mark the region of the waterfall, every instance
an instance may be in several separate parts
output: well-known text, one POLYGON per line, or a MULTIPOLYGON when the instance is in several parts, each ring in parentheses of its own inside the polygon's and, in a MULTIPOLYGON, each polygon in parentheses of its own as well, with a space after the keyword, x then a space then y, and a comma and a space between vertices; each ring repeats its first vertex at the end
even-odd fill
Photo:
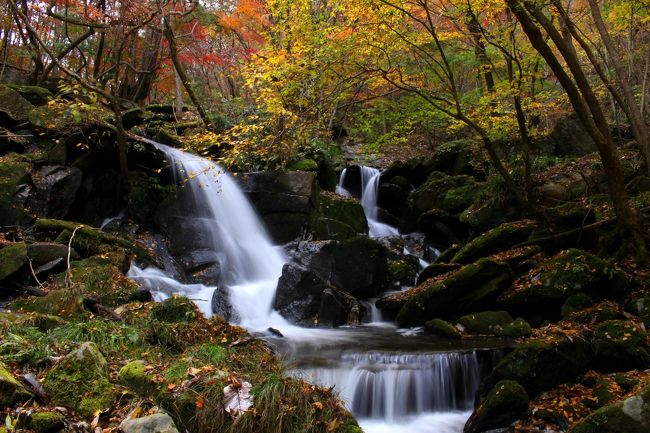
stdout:
MULTIPOLYGON (((217 163, 152 141, 150 143, 163 152, 172 168, 176 178, 190 193, 195 212, 201 215, 207 239, 219 258, 222 271, 221 283, 229 288, 230 302, 239 315, 241 325, 252 330, 263 330, 271 326, 282 326, 287 324, 272 308, 276 285, 286 259, 281 250, 273 246, 253 208, 234 180, 217 163)), ((216 287, 207 287, 200 284, 185 285, 165 276, 160 270, 152 268, 144 270, 133 265, 128 275, 140 281, 152 290, 157 299, 163 299, 174 293, 181 293, 195 299, 204 313, 212 315, 211 299, 216 287)))
MULTIPOLYGON (((360 166, 361 172, 361 193, 360 202, 368 221, 369 231, 369 237, 376 238, 390 236, 395 236, 399 234, 398 229, 387 224, 383 223, 378 220, 379 209, 377 203, 379 184, 381 171, 375 168, 364 166, 360 166)), ((337 185, 336 192, 345 196, 351 196, 350 192, 346 190, 344 186, 347 173, 347 169, 344 169, 340 177, 339 184, 337 185)))

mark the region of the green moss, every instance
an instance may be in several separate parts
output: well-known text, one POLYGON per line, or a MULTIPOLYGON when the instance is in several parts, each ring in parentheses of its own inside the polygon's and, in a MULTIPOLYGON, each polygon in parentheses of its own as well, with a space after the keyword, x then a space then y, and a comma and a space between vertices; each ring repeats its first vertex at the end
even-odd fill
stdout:
POLYGON ((55 365, 45 376, 44 387, 49 396, 52 403, 72 408, 78 411, 80 415, 86 418, 92 417, 96 411, 110 407, 113 401, 112 388, 108 375, 108 364, 95 343, 83 343, 77 350, 70 353, 55 365))
POLYGON ((475 433, 493 429, 507 427, 522 415, 528 410, 529 397, 526 391, 520 384, 515 381, 509 380, 502 380, 495 385, 471 416, 466 425, 464 431, 467 433, 475 433))
POLYGON ((452 176, 439 172, 434 172, 429 175, 426 182, 415 190, 411 195, 411 201, 420 214, 433 209, 439 209, 443 208, 448 191, 462 187, 466 189, 458 190, 447 198, 447 202, 450 206, 454 204, 458 205, 459 201, 454 195, 460 196, 463 190, 466 194, 470 187, 475 186, 475 181, 473 177, 464 175, 452 176))
POLYGON ((57 412, 38 412, 32 414, 28 423, 28 428, 35 431, 37 433, 54 433, 63 429, 65 419, 63 415, 57 412))
POLYGON ((36 369, 40 369, 45 365, 49 365, 52 357, 56 353, 52 350, 48 336, 36 328, 18 323, 11 326, 9 326, 0 344, 0 359, 8 363, 21 365, 36 369))
POLYGON ((530 325, 522 318, 517 318, 512 322, 507 324, 501 325, 496 325, 494 328, 494 333, 497 337, 508 338, 516 338, 528 336, 532 334, 532 329, 530 325))
POLYGON ((195 319, 199 313, 194 303, 188 298, 178 296, 174 296, 154 305, 151 311, 151 318, 158 321, 171 323, 184 322, 189 322, 195 319))
POLYGON ((9 118, 14 124, 18 124, 26 122, 29 119, 30 111, 35 107, 18 92, 5 85, 0 85, 0 112, 4 113, 4 116, 9 118))
POLYGON ((326 223, 333 224, 333 222, 337 222, 350 228, 353 236, 362 233, 367 233, 368 229, 367 221, 363 209, 357 200, 326 192, 319 194, 319 211, 318 216, 321 220, 321 224, 326 223))
POLYGON ((188 369, 194 367, 196 368, 208 365, 220 366, 226 358, 228 352, 224 347, 214 344, 209 343, 192 347, 188 349, 174 362, 166 369, 162 373, 166 380, 171 381, 176 381, 186 379, 188 369))
POLYGON ((505 223, 475 238, 458 251, 451 261, 453 263, 470 263, 480 258, 503 251, 507 250, 518 244, 527 240, 537 225, 533 220, 525 220, 511 223, 505 223))
POLYGON ((513 319, 508 312, 502 311, 487 311, 483 312, 475 313, 463 316, 458 320, 461 325, 466 328, 467 332, 474 334, 493 334, 495 326, 502 325, 506 325, 512 322, 513 319))
POLYGON ((13 198, 19 185, 26 182, 29 178, 29 172, 30 164, 21 160, 14 154, 3 157, 0 163, 0 226, 22 224, 28 222, 31 218, 25 210, 14 205, 13 198))
POLYGON ((597 379, 596 383, 592 387, 592 392, 594 396, 597 399, 598 407, 602 407, 611 402, 616 398, 616 394, 612 390, 612 380, 605 376, 602 376, 597 379))
POLYGON ((646 387, 638 394, 629 398, 624 401, 606 406, 592 413, 575 424, 569 431, 571 433, 647 433, 650 429, 650 387, 646 387))
POLYGON ((445 194, 440 205, 440 209, 452 214, 456 214, 463 211, 471 206, 474 202, 482 193, 482 191, 478 184, 470 184, 452 188, 450 188, 445 194))
POLYGON ((133 390, 142 397, 150 396, 156 393, 158 388, 155 382, 152 374, 147 374, 145 361, 139 360, 130 362, 121 368, 119 372, 119 383, 133 390))
POLYGON ((462 338, 462 334, 450 323, 446 321, 439 319, 432 319, 424 324, 425 331, 434 335, 445 338, 454 339, 458 339, 462 338))
POLYGON ((10 276, 19 270, 27 261, 27 246, 23 241, 0 249, 0 281, 10 276))
POLYGON ((28 401, 32 396, 24 387, 21 383, 16 380, 13 376, 6 368, 4 364, 0 361, 0 407, 5 406, 10 406, 28 401))
POLYGON ((636 368, 641 369, 647 368, 650 363, 650 347, 647 342, 647 334, 640 326, 631 321, 617 320, 612 320, 601 323, 596 327, 594 335, 593 349, 596 363, 600 368, 611 371, 624 371, 636 368))
POLYGON ((409 260, 408 256, 400 259, 389 261, 388 268, 391 280, 397 282, 407 285, 412 285, 416 278, 419 268, 419 263, 417 258, 413 257, 414 260, 409 260))
POLYGON ((37 297, 19 298, 11 303, 12 309, 49 315, 65 317, 70 317, 78 315, 84 312, 82 297, 78 291, 67 289, 59 289, 48 292, 45 296, 37 297))
POLYGON ((52 93, 49 90, 42 87, 25 85, 7 84, 6 86, 11 89, 17 92, 24 98, 32 104, 35 105, 44 105, 48 103, 53 97, 52 93))
POLYGON ((318 169, 318 164, 315 160, 309 158, 305 158, 298 160, 291 163, 286 168, 291 171, 309 171, 316 172, 318 169))
POLYGON ((73 288, 77 288, 84 296, 99 299, 102 304, 113 307, 126 303, 134 299, 140 288, 135 282, 124 275, 121 270, 112 265, 93 265, 92 262, 83 261, 76 262, 71 271, 71 279, 73 284, 73 288))

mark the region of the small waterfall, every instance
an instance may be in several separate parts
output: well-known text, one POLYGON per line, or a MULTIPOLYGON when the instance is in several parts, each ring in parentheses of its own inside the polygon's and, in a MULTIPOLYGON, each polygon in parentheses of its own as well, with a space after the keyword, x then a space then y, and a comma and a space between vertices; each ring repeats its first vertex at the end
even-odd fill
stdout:
MULTIPOLYGON (((177 181, 188 189, 193 200, 194 211, 201 215, 210 244, 219 258, 222 271, 221 284, 228 285, 230 301, 241 319, 240 325, 253 330, 266 329, 270 326, 281 326, 286 324, 279 314, 273 312, 272 304, 278 279, 286 260, 282 252, 272 244, 254 210, 235 182, 219 165, 206 159, 151 141, 154 146, 163 152, 173 169, 177 181)), ((142 282, 162 299, 173 293, 182 293, 198 301, 203 312, 212 314, 210 303, 215 287, 210 288, 199 284, 184 285, 168 277, 158 269, 143 270, 133 265, 128 275, 142 282)))
MULTIPOLYGON (((375 238, 391 236, 395 236, 399 234, 398 229, 387 224, 383 223, 378 220, 378 209, 377 201, 379 184, 381 171, 375 168, 364 166, 360 166, 361 172, 361 196, 360 201, 367 219, 369 227, 369 237, 375 238)), ((336 189, 336 193, 346 196, 351 196, 350 192, 346 190, 344 186, 347 173, 347 169, 344 169, 342 173, 336 189)))

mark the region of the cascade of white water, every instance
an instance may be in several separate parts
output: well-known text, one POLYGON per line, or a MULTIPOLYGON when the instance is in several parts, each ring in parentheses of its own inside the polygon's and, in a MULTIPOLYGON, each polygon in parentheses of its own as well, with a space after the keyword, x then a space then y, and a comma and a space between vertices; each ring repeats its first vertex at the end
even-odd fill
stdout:
POLYGON ((325 386, 335 386, 350 410, 357 416, 361 418, 382 419, 389 422, 412 415, 430 412, 449 411, 465 411, 472 408, 474 396, 480 382, 480 366, 475 352, 425 353, 402 353, 362 352, 344 354, 334 367, 318 367, 300 369, 309 380, 325 386))
MULTIPOLYGON (((281 250, 273 246, 254 210, 233 179, 216 163, 152 141, 153 145, 163 152, 174 171, 177 181, 182 183, 192 196, 196 212, 205 216, 202 220, 208 240, 219 258, 222 271, 222 282, 229 287, 230 302, 241 319, 240 325, 253 330, 266 329, 270 326, 287 324, 278 314, 273 312, 272 305, 276 286, 286 260, 281 250)), ((169 296, 170 292, 183 293, 194 299, 200 294, 201 307, 204 312, 212 313, 209 303, 215 287, 211 288, 201 285, 184 285, 168 278, 160 270, 152 269, 143 270, 133 266, 129 275, 143 282, 161 297, 169 296)))

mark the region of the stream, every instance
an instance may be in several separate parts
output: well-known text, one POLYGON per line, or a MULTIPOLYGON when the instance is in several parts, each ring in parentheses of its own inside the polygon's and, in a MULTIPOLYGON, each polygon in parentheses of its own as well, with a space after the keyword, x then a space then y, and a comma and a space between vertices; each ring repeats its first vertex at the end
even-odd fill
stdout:
MULTIPOLYGON (((239 325, 264 336, 284 357, 291 374, 317 384, 334 388, 366 433, 460 433, 473 407, 475 395, 481 379, 489 372, 500 356, 503 342, 482 340, 451 342, 430 337, 418 329, 398 329, 393 323, 381 321, 381 314, 375 309, 363 326, 329 329, 302 328, 293 325, 272 308, 277 282, 288 259, 281 247, 274 246, 251 205, 234 180, 221 167, 210 161, 155 142, 150 143, 163 152, 173 168, 177 183, 184 183, 192 198, 193 213, 200 215, 199 222, 222 267, 220 286, 227 287, 230 302, 237 315, 239 325), (269 336, 269 327, 279 331, 284 337, 269 336)), ((219 287, 180 283, 163 270, 153 268, 141 269, 133 263, 128 275, 149 289, 157 302, 180 293, 194 300, 205 315, 212 315, 212 299, 219 287)), ((398 229, 378 221, 376 200, 380 170, 362 166, 361 203, 368 220, 370 237, 398 236, 398 229)), ((337 192, 344 195, 351 195, 343 186, 346 174, 344 170, 337 192)))

